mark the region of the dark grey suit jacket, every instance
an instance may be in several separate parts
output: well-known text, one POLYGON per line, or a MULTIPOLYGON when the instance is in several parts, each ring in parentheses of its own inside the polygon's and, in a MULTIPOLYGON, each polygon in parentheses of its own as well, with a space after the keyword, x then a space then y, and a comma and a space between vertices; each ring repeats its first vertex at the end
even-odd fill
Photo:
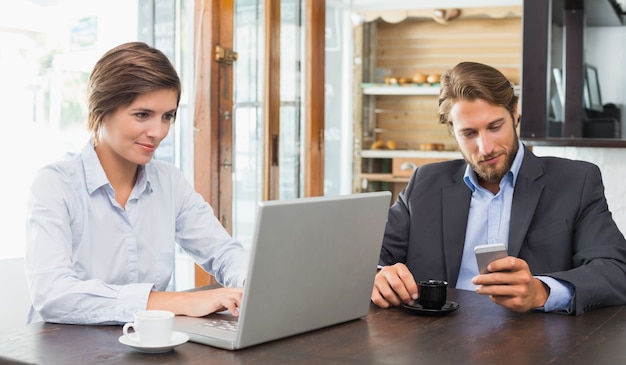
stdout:
MULTIPOLYGON (((600 170, 596 165, 587 162, 551 157, 537 157, 525 147, 525 154, 518 176, 513 196, 508 247, 508 254, 524 259, 528 264, 533 275, 546 275, 571 283, 575 288, 575 313, 579 314, 601 306, 626 304, 626 241, 613 220, 606 201, 600 170)), ((466 163, 463 159, 422 166, 415 171, 406 187, 390 209, 380 259, 380 265, 389 265, 401 262, 406 264, 416 280, 433 279, 446 279, 454 288, 459 273, 471 196, 471 191, 463 180, 466 163)))

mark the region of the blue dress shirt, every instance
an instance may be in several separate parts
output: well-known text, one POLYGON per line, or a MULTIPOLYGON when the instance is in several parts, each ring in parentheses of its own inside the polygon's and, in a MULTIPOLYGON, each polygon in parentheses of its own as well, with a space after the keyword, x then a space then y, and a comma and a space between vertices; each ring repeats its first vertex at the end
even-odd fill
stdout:
MULTIPOLYGON (((476 174, 468 164, 464 177, 465 182, 472 192, 462 260, 456 288, 468 290, 475 290, 475 286, 471 283, 472 278, 478 274, 478 268, 474 252, 474 247, 481 244, 503 243, 508 247, 511 207, 515 183, 523 159, 524 149, 520 141, 519 148, 510 170, 501 180, 499 193, 495 194, 479 185, 476 174)), ((570 312, 573 298, 573 289, 565 283, 550 277, 535 276, 550 287, 550 295, 544 307, 539 309, 546 311, 559 311, 570 312)))
POLYGON ((29 315, 29 322, 41 320, 64 323, 99 324, 130 322, 135 312, 146 308, 150 290, 166 291, 174 266, 176 242, 201 266, 224 286, 243 286, 249 258, 249 254, 242 245, 231 237, 216 218, 212 209, 175 166, 156 159, 139 168, 136 182, 124 209, 115 201, 115 192, 110 184, 90 141, 79 154, 71 154, 63 161, 43 167, 37 174, 32 185, 28 205, 25 264, 33 306, 29 315))

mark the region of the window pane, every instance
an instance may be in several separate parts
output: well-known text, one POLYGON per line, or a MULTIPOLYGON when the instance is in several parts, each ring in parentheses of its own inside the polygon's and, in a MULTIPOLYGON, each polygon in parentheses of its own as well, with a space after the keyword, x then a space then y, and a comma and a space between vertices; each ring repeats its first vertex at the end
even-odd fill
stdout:
POLYGON ((235 1, 234 30, 234 48, 240 56, 233 66, 234 82, 233 93, 233 149, 234 153, 233 174, 233 235, 247 248, 251 248, 257 205, 261 198, 261 192, 263 168, 263 142, 262 107, 263 103, 262 80, 264 60, 262 52, 264 48, 263 13, 262 2, 257 0, 246 0, 244 1, 235 1))
POLYGON ((104 2, 98 1, 59 0, 55 1, 31 1, 3 2, 0 7, 0 78, 4 87, 0 89, 0 108, 5 114, 5 121, 11 125, 0 138, 0 157, 2 165, 10 174, 10 178, 1 179, 0 189, 5 192, 8 200, 3 206, 1 218, 3 241, 11 244, 0 245, 0 258, 21 257, 24 253, 24 236, 27 196, 30 184, 38 168, 45 164, 59 160, 68 151, 79 151, 89 138, 85 128, 86 114, 86 82, 90 71, 97 59, 107 50, 117 44, 137 38, 137 1, 116 0, 104 2))
MULTIPOLYGON (((156 46, 169 56, 179 71, 183 84, 183 92, 175 126, 155 154, 155 158, 166 160, 179 166, 191 181, 192 129, 189 120, 189 97, 193 92, 190 87, 193 41, 187 36, 194 33, 188 28, 193 26, 193 0, 171 0, 159 1, 165 8, 154 8, 154 2, 146 0, 83 0, 29 1, 3 1, 0 6, 0 79, 4 87, 0 89, 0 108, 5 113, 6 131, 0 135, 0 162, 7 173, 0 180, 0 189, 7 197, 0 214, 1 237, 4 244, 0 246, 0 258, 23 257, 27 197, 30 184, 37 169, 46 164, 57 161, 68 151, 77 152, 87 143, 89 136, 86 130, 86 86, 89 73, 97 60, 109 49, 124 42, 140 40, 150 44, 160 43, 156 46)), ((193 277, 181 275, 173 283, 179 286, 188 286, 193 277)), ((187 273, 186 269, 177 267, 176 272, 187 273)))
POLYGON ((353 82, 353 62, 357 62, 353 57, 352 25, 349 0, 328 0, 326 4, 325 72, 325 114, 324 151, 325 157, 324 178, 324 195, 338 195, 352 193, 352 154, 354 141, 353 137, 352 122, 353 96, 352 92, 353 82))
POLYGON ((303 128, 301 128, 303 117, 301 100, 302 90, 302 70, 307 66, 302 64, 302 55, 303 49, 301 20, 303 19, 301 12, 301 0, 281 0, 280 59, 281 84, 280 95, 281 102, 280 117, 279 168, 279 179, 280 183, 279 194, 279 199, 292 199, 301 197, 302 175, 300 160, 304 146, 301 142, 303 135, 303 128))

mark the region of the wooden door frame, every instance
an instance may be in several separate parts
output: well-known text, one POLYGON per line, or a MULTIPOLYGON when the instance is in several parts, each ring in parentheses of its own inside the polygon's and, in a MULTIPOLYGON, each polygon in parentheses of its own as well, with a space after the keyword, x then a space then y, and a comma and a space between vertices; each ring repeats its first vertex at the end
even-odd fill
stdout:
MULTIPOLYGON (((232 125, 230 120, 232 115, 232 100, 230 90, 232 90, 232 65, 216 62, 215 57, 215 49, 218 44, 227 48, 233 48, 233 22, 234 0, 196 0, 194 11, 195 98, 194 107, 194 187, 212 207, 216 215, 228 232, 232 233, 232 205, 223 202, 232 202, 232 175, 230 170, 232 161, 232 125)), ((211 285, 216 280, 196 264, 195 271, 195 286, 211 285)))
MULTIPOLYGON (((232 96, 233 80, 232 65, 215 62, 215 48, 217 44, 233 49, 233 30, 234 0, 194 0, 194 80, 195 87, 194 110, 194 187, 213 208, 216 215, 228 232, 232 234, 232 173, 230 169, 232 161, 232 96)), ((306 0, 306 22, 307 27, 306 50, 306 79, 305 105, 304 196, 324 195, 324 155, 323 151, 324 127, 324 103, 325 0, 306 0)), ((280 76, 280 34, 277 38, 266 40, 266 91, 271 98, 266 97, 265 106, 268 111, 263 114, 267 121, 275 123, 266 136, 265 147, 271 149, 274 134, 278 134, 278 124, 280 113, 280 96, 279 92, 280 76)), ((280 0, 264 0, 267 7, 266 18, 271 27, 266 25, 266 30, 280 28, 280 0)), ((267 173, 265 177, 275 174, 275 178, 264 180, 263 198, 279 198, 270 186, 278 187, 278 173, 271 172, 271 154, 266 154, 267 173)), ((195 287, 215 283, 214 279, 196 264, 195 271, 195 287)))
POLYGON ((306 26, 307 32, 305 45, 306 49, 306 73, 305 77, 306 83, 305 103, 306 107, 305 122, 305 129, 304 182, 304 196, 324 196, 324 141, 325 119, 325 32, 326 0, 306 0, 306 26))
POLYGON ((265 0, 265 66, 264 75, 265 79, 263 101, 264 134, 263 139, 264 148, 262 192, 261 196, 262 200, 274 200, 279 199, 279 146, 280 124, 280 26, 281 13, 280 4, 281 0, 265 0))
MULTIPOLYGON (((326 0, 306 0, 306 18, 305 22, 306 36, 305 48, 306 52, 305 61, 306 67, 304 79, 306 80, 304 129, 305 127, 304 154, 304 196, 319 196, 324 195, 324 172, 325 84, 325 26, 326 0)), ((266 32, 265 55, 264 116, 265 122, 264 147, 265 157, 264 162, 262 196, 263 200, 279 199, 279 187, 278 144, 280 132, 280 0, 266 0, 265 25, 266 32)))

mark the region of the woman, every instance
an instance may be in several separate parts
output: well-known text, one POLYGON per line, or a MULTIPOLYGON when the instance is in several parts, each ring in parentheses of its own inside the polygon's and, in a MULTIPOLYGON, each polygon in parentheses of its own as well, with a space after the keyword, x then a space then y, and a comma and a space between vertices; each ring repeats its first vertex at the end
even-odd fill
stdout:
POLYGON ((96 63, 88 82, 88 128, 93 136, 81 152, 40 170, 33 183, 28 205, 27 234, 25 265, 33 303, 28 322, 42 320, 51 322, 93 324, 121 323, 131 321, 136 311, 147 309, 164 309, 181 315, 202 316, 225 308, 237 315, 249 256, 240 243, 231 238, 216 218, 212 209, 187 181, 175 166, 153 159, 155 151, 166 136, 175 118, 181 93, 180 79, 167 57, 160 51, 140 42, 130 42, 111 49, 96 63), (165 292, 173 270, 175 241, 225 288, 195 292, 165 292))

